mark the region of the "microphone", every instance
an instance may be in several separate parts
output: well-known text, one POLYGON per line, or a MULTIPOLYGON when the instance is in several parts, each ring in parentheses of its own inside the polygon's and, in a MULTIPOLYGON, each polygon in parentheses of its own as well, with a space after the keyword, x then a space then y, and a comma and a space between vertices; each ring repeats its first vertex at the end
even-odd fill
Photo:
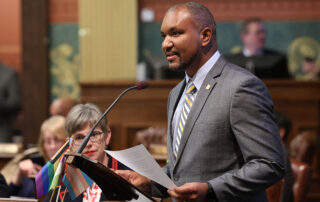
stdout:
POLYGON ((141 90, 148 87, 149 85, 149 83, 145 81, 141 81, 136 84, 138 90, 141 90))
POLYGON ((123 95, 127 93, 127 92, 135 89, 140 90, 147 88, 149 85, 149 83, 145 81, 141 81, 137 83, 135 84, 137 85, 128 88, 121 93, 116 99, 109 107, 101 116, 91 129, 88 134, 84 139, 79 147, 76 152, 77 153, 81 153, 87 144, 94 130, 100 122, 108 113, 119 100, 123 95))

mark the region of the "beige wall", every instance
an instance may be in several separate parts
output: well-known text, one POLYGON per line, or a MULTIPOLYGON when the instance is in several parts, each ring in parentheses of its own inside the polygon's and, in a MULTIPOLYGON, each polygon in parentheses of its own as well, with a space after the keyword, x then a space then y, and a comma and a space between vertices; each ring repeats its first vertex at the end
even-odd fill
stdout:
POLYGON ((79 23, 81 64, 80 77, 80 81, 94 81, 120 79, 135 79, 136 75, 137 51, 137 4, 136 0, 97 0, 93 1, 83 0, 79 0, 79 23))

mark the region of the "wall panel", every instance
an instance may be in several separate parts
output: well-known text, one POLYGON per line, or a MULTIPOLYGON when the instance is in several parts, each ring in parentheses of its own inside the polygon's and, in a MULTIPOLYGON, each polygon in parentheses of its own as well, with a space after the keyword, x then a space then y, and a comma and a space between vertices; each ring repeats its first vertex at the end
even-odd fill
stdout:
POLYGON ((82 81, 106 80, 113 79, 130 79, 135 78, 136 74, 137 50, 137 8, 136 1, 118 0, 101 0, 93 1, 79 0, 79 24, 81 64, 80 77, 82 81))

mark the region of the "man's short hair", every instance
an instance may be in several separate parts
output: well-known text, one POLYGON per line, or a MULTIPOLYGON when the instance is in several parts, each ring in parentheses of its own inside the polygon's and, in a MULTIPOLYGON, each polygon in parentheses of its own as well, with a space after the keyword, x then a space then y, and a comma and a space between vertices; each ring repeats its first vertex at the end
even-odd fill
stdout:
POLYGON ((183 6, 185 6, 188 10, 197 24, 199 25, 200 30, 204 28, 205 27, 209 27, 213 30, 212 31, 215 39, 216 35, 216 23, 212 14, 208 8, 201 4, 197 2, 188 2, 184 3, 180 3, 175 5, 171 7, 168 11, 172 11, 183 6))
POLYGON ((241 33, 245 34, 248 33, 248 25, 252 23, 260 23, 264 21, 260 18, 256 17, 252 18, 249 18, 244 21, 241 26, 241 30, 240 28, 241 33))

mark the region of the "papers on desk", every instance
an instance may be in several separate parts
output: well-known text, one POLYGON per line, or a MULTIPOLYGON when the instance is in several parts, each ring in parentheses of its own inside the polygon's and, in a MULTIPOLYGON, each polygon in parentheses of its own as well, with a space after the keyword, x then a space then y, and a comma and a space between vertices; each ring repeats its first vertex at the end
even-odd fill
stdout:
POLYGON ((142 144, 128 149, 117 151, 104 150, 108 153, 108 154, 119 161, 126 166, 140 174, 169 189, 174 189, 175 185, 171 179, 165 174, 163 170, 143 145, 142 144))

